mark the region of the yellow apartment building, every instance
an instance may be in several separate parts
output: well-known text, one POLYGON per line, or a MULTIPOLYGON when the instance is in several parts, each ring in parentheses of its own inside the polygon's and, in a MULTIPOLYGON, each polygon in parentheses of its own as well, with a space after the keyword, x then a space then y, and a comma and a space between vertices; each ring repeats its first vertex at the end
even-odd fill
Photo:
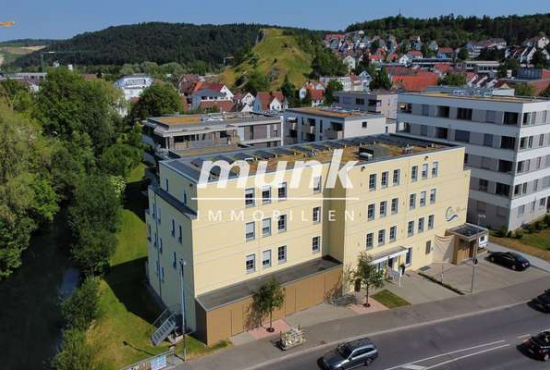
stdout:
POLYGON ((262 283, 274 277, 285 287, 285 305, 273 317, 279 318, 318 304, 350 287, 345 281, 346 272, 356 266, 357 257, 363 250, 372 255, 374 263, 391 277, 399 278, 403 269, 417 269, 440 260, 460 261, 468 256, 482 230, 466 223, 470 171, 464 169, 464 147, 440 144, 393 135, 378 135, 265 149, 249 149, 160 162, 159 184, 149 187, 149 209, 146 213, 148 245, 148 281, 155 293, 166 306, 177 310, 182 296, 182 264, 186 327, 209 345, 252 327, 251 297, 262 283), (223 161, 231 168, 225 184, 221 168, 209 162, 223 161), (333 174, 348 163, 347 179, 333 174), (342 155, 340 163, 334 159, 336 154, 342 155))

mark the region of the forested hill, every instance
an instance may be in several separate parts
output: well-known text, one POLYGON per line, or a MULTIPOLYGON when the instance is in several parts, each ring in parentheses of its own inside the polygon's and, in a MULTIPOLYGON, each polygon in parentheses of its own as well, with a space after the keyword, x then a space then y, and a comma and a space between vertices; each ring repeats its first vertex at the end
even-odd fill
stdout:
POLYGON ((364 30, 370 36, 378 34, 382 35, 393 34, 399 40, 414 35, 420 35, 423 41, 437 40, 440 46, 450 46, 454 47, 461 46, 471 40, 480 40, 488 38, 504 38, 510 44, 516 44, 542 33, 550 36, 550 14, 540 14, 521 16, 505 16, 492 18, 487 16, 481 17, 469 17, 455 16, 451 15, 425 19, 403 17, 401 15, 352 24, 348 27, 346 31, 364 30))
MULTIPOLYGON (((201 25, 178 23, 165 23, 155 22, 111 27, 100 31, 80 34, 68 40, 58 42, 41 51, 59 51, 64 53, 52 54, 43 54, 47 62, 57 60, 63 63, 75 63, 87 65, 137 63, 147 61, 156 62, 160 64, 171 62, 188 63, 198 60, 213 64, 220 64, 226 56, 231 55, 242 48, 249 48, 253 46, 259 30, 265 26, 253 24, 201 25)), ((40 53, 35 53, 19 59, 14 63, 18 66, 25 67, 40 64, 40 53)))

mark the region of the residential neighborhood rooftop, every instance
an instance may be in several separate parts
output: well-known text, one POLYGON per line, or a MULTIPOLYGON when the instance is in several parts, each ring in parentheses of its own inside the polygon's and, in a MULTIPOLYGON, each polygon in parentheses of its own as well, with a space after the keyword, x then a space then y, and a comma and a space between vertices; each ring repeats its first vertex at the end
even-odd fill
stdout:
POLYGON ((147 123, 153 125, 158 124, 168 126, 204 125, 225 123, 230 124, 235 124, 244 123, 252 121, 279 119, 276 115, 249 113, 236 112, 236 113, 197 114, 191 115, 180 115, 160 117, 154 117, 148 118, 147 123))
POLYGON ((325 116, 337 118, 362 117, 369 118, 383 116, 379 114, 369 113, 364 111, 347 109, 342 108, 338 107, 303 107, 299 108, 291 108, 286 111, 321 116, 325 116))
POLYGON ((458 89, 452 92, 432 91, 416 93, 403 93, 403 95, 416 95, 437 97, 467 100, 481 100, 497 102, 512 103, 525 103, 542 102, 546 101, 550 103, 550 99, 541 97, 530 97, 516 96, 500 95, 488 93, 481 93, 479 94, 474 91, 470 91, 465 89, 458 89))

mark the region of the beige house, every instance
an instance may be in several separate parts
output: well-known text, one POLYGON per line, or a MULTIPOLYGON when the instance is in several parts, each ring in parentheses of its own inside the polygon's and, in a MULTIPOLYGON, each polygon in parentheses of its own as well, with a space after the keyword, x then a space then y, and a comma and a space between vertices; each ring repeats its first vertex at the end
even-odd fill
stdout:
POLYGON ((374 263, 391 277, 399 277, 403 269, 417 269, 439 260, 453 260, 455 238, 462 238, 459 227, 465 223, 470 173, 463 169, 464 147, 438 144, 392 135, 379 135, 351 139, 302 144, 279 148, 249 149, 198 158, 183 158, 160 162, 160 185, 149 188, 149 209, 146 213, 148 244, 148 278, 150 286, 167 307, 178 307, 182 294, 180 261, 184 263, 184 290, 187 327, 206 343, 210 344, 252 328, 251 296, 262 283, 274 277, 285 287, 285 306, 273 316, 279 318, 315 305, 350 288, 351 284, 343 284, 345 271, 355 267, 358 255, 365 251, 373 256, 374 263), (208 181, 201 182, 201 170, 208 161, 223 160, 234 165, 224 187, 219 187, 223 172, 219 167, 208 167, 208 181), (348 181, 339 178, 333 183, 333 155, 341 149, 341 165, 357 160, 348 173, 348 181), (297 181, 292 176, 300 171, 300 161, 318 160, 318 165, 305 167, 297 181), (258 186, 262 160, 266 164, 265 185, 258 186), (249 173, 236 165, 235 161, 246 161, 249 173), (288 164, 285 170, 276 166, 284 161, 288 164))

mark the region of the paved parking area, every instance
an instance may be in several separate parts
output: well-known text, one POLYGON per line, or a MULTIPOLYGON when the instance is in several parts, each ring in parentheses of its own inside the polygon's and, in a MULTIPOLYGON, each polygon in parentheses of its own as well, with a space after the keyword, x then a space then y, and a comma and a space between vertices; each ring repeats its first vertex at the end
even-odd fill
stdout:
POLYGON ((400 287, 397 283, 387 283, 384 288, 406 300, 412 304, 418 304, 440 300, 454 297, 460 295, 452 291, 425 278, 412 271, 407 271, 401 279, 401 283, 400 287))
MULTIPOLYGON (((490 262, 486 259, 488 254, 480 256, 478 265, 476 267, 474 292, 486 291, 505 287, 515 285, 550 275, 548 273, 537 268, 530 268, 524 271, 514 271, 505 267, 490 262)), ((443 266, 443 282, 448 284, 460 290, 465 293, 471 293, 472 267, 472 262, 469 261, 457 266, 450 264, 432 264, 429 269, 423 272, 440 279, 443 266)))

